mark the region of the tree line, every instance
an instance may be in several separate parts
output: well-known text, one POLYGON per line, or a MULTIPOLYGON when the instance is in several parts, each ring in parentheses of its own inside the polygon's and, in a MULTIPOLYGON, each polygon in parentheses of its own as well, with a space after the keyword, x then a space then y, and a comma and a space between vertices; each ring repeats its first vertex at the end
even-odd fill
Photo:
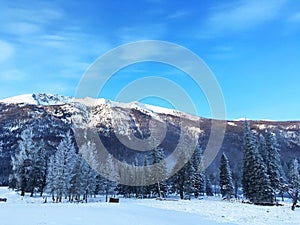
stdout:
MULTIPOLYGON (((45 143, 41 140, 36 138, 32 128, 27 128, 22 132, 16 149, 11 161, 12 167, 11 173, 9 179, 9 187, 19 191, 23 197, 27 192, 32 196, 38 193, 41 197, 45 193, 50 194, 54 202, 61 202, 63 198, 68 199, 68 201, 87 201, 88 197, 101 193, 106 195, 106 199, 109 194, 119 194, 129 197, 148 198, 157 197, 162 198, 171 193, 178 193, 181 198, 191 199, 192 196, 197 197, 201 195, 213 195, 212 185, 209 178, 202 169, 202 163, 201 148, 197 148, 189 161, 189 156, 182 151, 181 160, 185 160, 188 162, 176 174, 169 178, 168 170, 164 162, 165 155, 162 148, 157 147, 145 156, 144 163, 145 173, 140 177, 136 177, 135 170, 123 170, 114 168, 111 156, 107 158, 105 162, 102 166, 102 175, 98 174, 85 160, 86 157, 94 158, 95 144, 89 142, 76 152, 76 150, 71 131, 67 132, 59 144, 54 154, 45 151, 45 143), (133 186, 118 184, 112 181, 116 176, 123 176, 123 179, 128 179, 126 183, 134 183, 134 179, 147 179, 151 185, 139 186, 133 186), (147 171, 149 165, 153 165, 162 161, 159 167, 154 167, 154 171, 147 171), (89 152, 90 155, 83 157, 82 152, 89 152), (119 174, 111 174, 116 170, 119 174), (157 180, 159 177, 164 179, 157 180)), ((137 159, 134 165, 138 165, 137 159)))
MULTIPOLYGON (((292 209, 294 210, 298 200, 300 184, 298 160, 295 158, 291 161, 286 175, 281 163, 279 147, 274 134, 273 135, 269 129, 264 134, 256 135, 250 128, 248 121, 245 121, 245 126, 243 146, 244 153, 243 151, 242 182, 243 194, 246 199, 255 204, 264 205, 274 205, 277 201, 276 197, 281 195, 282 197, 286 193, 290 196, 293 201, 292 209)), ((234 188, 232 178, 232 174, 227 157, 224 153, 221 158, 220 167, 220 187, 222 196, 228 199, 232 197, 234 188)))
MULTIPOLYGON (((264 204, 271 205, 276 203, 276 196, 288 193, 293 200, 293 209, 295 208, 299 195, 299 168, 297 159, 292 159, 288 171, 281 166, 279 147, 275 137, 268 129, 264 134, 257 135, 250 128, 250 126, 246 120, 243 144, 243 164, 241 168, 237 168, 232 172, 227 156, 223 154, 220 161, 219 173, 208 175, 203 168, 202 148, 198 145, 191 158, 185 151, 181 151, 178 161, 186 162, 183 168, 170 177, 170 172, 164 163, 160 163, 161 167, 157 167, 152 171, 147 171, 148 165, 152 165, 163 161, 165 157, 163 148, 155 147, 150 153, 145 156, 143 167, 145 171, 138 177, 134 170, 116 170, 113 165, 112 158, 108 157, 102 166, 103 176, 97 173, 86 161, 80 152, 89 152, 91 158, 96 149, 95 144, 88 142, 77 152, 71 131, 67 132, 59 144, 55 152, 51 154, 45 150, 45 143, 35 137, 32 128, 27 128, 21 134, 15 153, 12 157, 12 169, 9 181, 9 187, 20 191, 22 196, 29 192, 31 196, 38 193, 42 196, 44 192, 50 194, 53 201, 60 203, 64 197, 69 201, 87 201, 88 197, 99 194, 106 194, 106 201, 109 194, 116 194, 128 197, 146 198, 153 197, 163 198, 170 194, 177 194, 183 199, 197 198, 202 195, 212 196, 219 192, 225 200, 238 197, 239 187, 242 187, 243 197, 255 204, 264 204), (122 176, 129 183, 135 179, 146 179, 153 184, 142 186, 133 186, 118 184, 112 181, 116 176, 122 176), (164 179, 154 180, 158 177, 164 179), (117 175, 112 173, 118 171, 117 175)), ((138 166, 138 159, 133 164, 138 166)))

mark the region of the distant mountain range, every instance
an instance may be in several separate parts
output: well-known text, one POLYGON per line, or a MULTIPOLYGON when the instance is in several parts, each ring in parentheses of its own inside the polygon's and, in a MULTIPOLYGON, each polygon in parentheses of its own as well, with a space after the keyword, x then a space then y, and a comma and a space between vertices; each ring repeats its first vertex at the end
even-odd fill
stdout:
MULTIPOLYGON (((211 130, 212 120, 187 114, 179 111, 149 105, 136 102, 130 103, 121 103, 103 99, 93 99, 91 98, 79 99, 50 94, 28 94, 0 100, 0 185, 7 184, 10 171, 10 167, 11 155, 14 154, 21 132, 27 127, 33 127, 34 132, 37 139, 43 139, 46 147, 50 154, 54 152, 65 133, 69 130, 79 126, 91 129, 98 133, 100 139, 104 146, 117 158, 131 163, 137 158, 141 160, 143 153, 135 151, 129 147, 122 144, 118 137, 125 137, 129 140, 133 136, 141 140, 146 139, 151 135, 150 126, 150 120, 167 126, 165 136, 160 145, 165 151, 166 155, 172 154, 180 138, 180 132, 183 128, 187 131, 190 138, 198 139, 200 145, 204 150, 207 144, 211 130), (112 122, 117 117, 117 123, 112 122)), ((281 152, 281 158, 283 162, 287 162, 295 157, 300 158, 300 121, 250 121, 251 127, 257 134, 264 133, 266 129, 270 129, 276 136, 281 152)), ((244 125, 244 121, 240 120, 234 121, 225 121, 227 126, 223 143, 218 155, 208 169, 208 173, 218 172, 218 164, 222 152, 226 152, 231 164, 231 168, 237 168, 242 162, 242 149, 244 125)), ((158 125, 156 129, 160 129, 158 125)))

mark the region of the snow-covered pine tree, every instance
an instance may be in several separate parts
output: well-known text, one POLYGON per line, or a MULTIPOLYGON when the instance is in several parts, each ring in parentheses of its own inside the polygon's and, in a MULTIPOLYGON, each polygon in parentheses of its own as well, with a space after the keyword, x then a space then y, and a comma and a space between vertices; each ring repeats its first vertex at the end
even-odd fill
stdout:
POLYGON ((55 199, 55 193, 57 182, 56 178, 57 176, 57 172, 58 172, 56 168, 57 168, 56 163, 56 159, 55 155, 51 155, 53 156, 50 156, 47 169, 47 176, 46 181, 47 185, 46 186, 46 190, 50 193, 52 197, 52 200, 54 203, 55 199))
POLYGON ((180 198, 183 199, 184 197, 184 189, 185 173, 185 169, 184 167, 181 169, 174 175, 170 178, 171 191, 174 193, 179 193, 180 198))
POLYGON ((294 210, 296 206, 298 200, 300 188, 300 184, 299 169, 299 164, 297 159, 295 158, 291 161, 289 171, 289 188, 288 192, 293 201, 292 210, 294 210))
POLYGON ((184 187, 184 191, 186 195, 187 199, 189 199, 190 201, 192 193, 194 193, 195 181, 195 170, 191 159, 190 161, 186 163, 184 167, 185 169, 184 187))
POLYGON ((153 166, 153 170, 151 172, 151 178, 153 185, 152 193, 155 195, 157 194, 158 198, 164 197, 166 193, 167 188, 166 185, 167 173, 167 169, 166 164, 164 160, 165 158, 165 154, 163 149, 158 147, 155 147, 151 152, 151 161, 153 166))
POLYGON ((176 164, 174 168, 172 168, 176 171, 178 171, 169 179, 170 181, 171 191, 174 193, 179 193, 180 198, 183 199, 184 197, 184 192, 185 174, 185 167, 183 167, 180 169, 176 167, 179 166, 181 166, 182 161, 183 162, 187 161, 187 157, 184 151, 183 150, 181 151, 177 161, 181 163, 179 165, 176 164))
POLYGON ((234 194, 235 198, 238 198, 238 191, 241 184, 242 174, 242 165, 241 163, 237 163, 234 167, 232 171, 232 176, 234 187, 234 194))
POLYGON ((220 164, 220 187, 221 193, 223 198, 229 199, 232 197, 233 193, 233 189, 232 174, 227 156, 226 156, 224 152, 221 157, 220 164))
MULTIPOLYGON (((99 163, 97 160, 97 152, 95 143, 89 141, 85 143, 79 148, 78 159, 75 167, 75 170, 79 172, 74 172, 74 180, 77 185, 75 187, 76 192, 80 192, 79 196, 83 194, 83 198, 87 203, 88 196, 94 194, 98 192, 100 187, 98 186, 101 186, 98 174, 96 172, 92 167, 94 168, 98 168, 99 163), (79 183, 75 181, 77 176, 78 178, 79 183)), ((78 197, 75 199, 78 200, 78 197)))
POLYGON ((52 183, 47 184, 55 188, 54 190, 56 197, 56 202, 61 202, 64 194, 66 197, 71 195, 71 179, 73 176, 73 170, 76 160, 76 155, 75 148, 70 131, 69 130, 58 146, 55 154, 53 159, 51 159, 48 168, 50 174, 55 175, 47 179, 52 183))
POLYGON ((261 155, 258 150, 257 143, 255 137, 250 128, 248 121, 245 121, 244 149, 243 170, 242 184, 245 196, 252 202, 256 204, 273 204, 275 196, 273 188, 271 186, 270 180, 267 172, 268 172, 267 168, 263 160, 261 155))
POLYGON ((244 132, 243 153, 243 171, 242 180, 243 192, 246 198, 251 199, 254 193, 250 178, 254 176, 255 176, 252 166, 253 166, 255 159, 256 144, 253 133, 251 132, 249 124, 247 120, 246 119, 244 126, 244 132))
POLYGON ((252 168, 254 172, 250 178, 250 182, 251 188, 253 191, 251 196, 250 199, 253 203, 258 204, 273 204, 275 200, 275 196, 273 188, 271 187, 271 183, 269 177, 267 168, 265 164, 262 159, 261 155, 257 153, 256 151, 254 165, 253 163, 252 168))
POLYGON ((29 185, 31 190, 30 192, 32 197, 35 192, 35 191, 39 191, 41 197, 46 186, 46 182, 47 164, 47 158, 44 141, 42 140, 35 144, 34 152, 32 157, 32 168, 30 176, 29 185))
POLYGON ((268 174, 270 179, 271 187, 275 190, 273 191, 277 191, 279 190, 282 178, 281 175, 282 168, 281 167, 280 157, 278 145, 276 139, 276 137, 268 130, 267 129, 265 136, 265 146, 268 157, 267 156, 267 161, 265 161, 266 166, 267 164, 268 174))
POLYGON ((193 176, 194 182, 193 190, 194 192, 194 197, 197 198, 198 198, 200 194, 202 197, 205 193, 206 185, 206 179, 205 174, 204 172, 196 171, 195 171, 193 176))
POLYGON ((299 181, 300 183, 299 172, 299 163, 297 159, 295 158, 291 161, 289 171, 289 183, 291 188, 294 189, 298 189, 300 184, 299 181))
POLYGON ((267 163, 269 160, 269 156, 266 146, 266 140, 264 135, 263 134, 259 134, 258 139, 258 150, 260 154, 262 157, 263 161, 267 164, 267 163))
POLYGON ((93 194, 96 187, 96 178, 97 174, 95 172, 89 165, 83 157, 79 155, 81 166, 81 192, 83 195, 83 199, 86 203, 88 200, 88 196, 93 194))
MULTIPOLYGON (((132 182, 132 174, 130 168, 129 170, 129 166, 125 160, 121 163, 123 163, 123 165, 120 170, 119 173, 120 176, 123 182, 124 183, 128 184, 132 182)), ((115 189, 118 195, 123 195, 125 197, 130 197, 131 191, 131 187, 127 185, 123 184, 118 184, 116 188, 115 189)))
POLYGON ((205 190, 205 174, 203 168, 203 161, 201 153, 202 151, 200 147, 198 145, 194 152, 192 159, 192 164, 194 168, 194 195, 196 199, 199 195, 200 194, 204 194, 205 190))
POLYGON ((12 171, 13 175, 11 177, 11 182, 15 182, 9 186, 15 186, 16 189, 21 191, 21 196, 24 196, 26 191, 27 192, 31 191, 34 187, 33 181, 34 177, 30 177, 32 176, 33 168, 33 159, 35 156, 35 146, 33 140, 33 132, 32 128, 27 128, 21 132, 21 138, 18 142, 18 146, 16 150, 14 157, 13 155, 11 160, 12 166, 12 171))
POLYGON ((82 163, 83 159, 81 155, 79 153, 77 157, 76 156, 76 161, 74 164, 73 169, 70 180, 69 199, 70 202, 77 201, 79 201, 82 193, 82 184, 84 177, 83 179, 82 168, 82 163))
POLYGON ((144 157, 143 172, 143 178, 142 176, 143 181, 142 183, 146 184, 142 186, 141 189, 142 194, 143 198, 150 195, 151 189, 150 191, 150 186, 151 185, 147 185, 147 183, 149 184, 150 179, 151 179, 150 175, 150 171, 148 165, 147 157, 144 157))
POLYGON ((115 165, 113 164, 113 160, 111 155, 109 154, 104 165, 102 165, 103 167, 103 169, 101 170, 103 174, 102 174, 104 178, 103 181, 103 186, 106 198, 106 202, 108 202, 108 195, 115 191, 114 190, 116 186, 116 181, 118 177, 118 175, 116 172, 115 165))

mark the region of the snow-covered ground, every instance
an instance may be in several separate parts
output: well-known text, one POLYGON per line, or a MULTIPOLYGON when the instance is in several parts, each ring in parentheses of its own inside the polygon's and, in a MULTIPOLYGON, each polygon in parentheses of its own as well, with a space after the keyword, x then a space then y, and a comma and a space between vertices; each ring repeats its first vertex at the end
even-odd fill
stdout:
POLYGON ((44 199, 40 198, 21 197, 16 193, 4 187, 0 187, 0 197, 5 197, 9 200, 5 203, 0 201, 0 223, 7 225, 56 225, 60 224, 65 225, 79 225, 86 224, 91 225, 95 224, 118 225, 190 225, 209 224, 213 225, 220 224, 253 224, 257 225, 264 224, 299 224, 300 218, 300 208, 293 211, 290 210, 290 204, 280 207, 267 207, 257 206, 235 202, 222 201, 217 198, 209 198, 201 200, 196 200, 188 201, 184 200, 174 201, 160 201, 152 199, 121 199, 119 204, 101 202, 87 203, 64 203, 60 204, 52 203, 43 204, 44 199))

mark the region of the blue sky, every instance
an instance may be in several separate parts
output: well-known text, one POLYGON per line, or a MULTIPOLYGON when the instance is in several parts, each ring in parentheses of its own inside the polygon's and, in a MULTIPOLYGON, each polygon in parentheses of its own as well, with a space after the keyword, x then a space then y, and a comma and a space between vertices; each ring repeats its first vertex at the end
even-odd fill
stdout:
MULTIPOLYGON (((74 96, 80 79, 90 64, 107 51, 122 44, 143 40, 162 40, 176 43, 189 49, 203 59, 213 72, 223 91, 228 119, 247 117, 253 119, 300 120, 300 103, 299 99, 300 75, 300 2, 295 0, 285 0, 263 1, 258 0, 244 1, 239 0, 229 1, 174 1, 158 0, 136 1, 111 1, 107 0, 97 1, 6 1, 0 0, 0 99, 26 93, 53 93, 74 96)), ((209 106, 204 95, 184 73, 168 66, 155 63, 143 63, 131 66, 113 75, 101 96, 114 100, 118 92, 125 86, 136 79, 149 76, 159 76, 172 80, 186 90, 196 106, 199 116, 211 117, 209 106)), ((146 98, 144 102, 161 105, 168 105, 164 99, 146 98)))

